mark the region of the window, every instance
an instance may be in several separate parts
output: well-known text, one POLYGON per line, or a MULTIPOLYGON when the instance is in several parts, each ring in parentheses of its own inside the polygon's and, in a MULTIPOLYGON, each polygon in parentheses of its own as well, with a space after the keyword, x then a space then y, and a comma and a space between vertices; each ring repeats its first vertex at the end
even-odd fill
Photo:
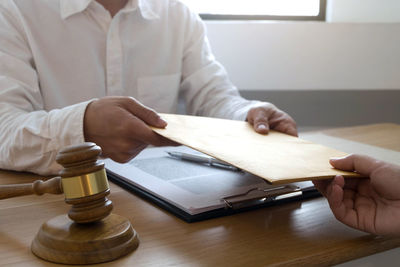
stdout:
POLYGON ((326 0, 180 0, 205 19, 248 20, 325 20, 326 4, 326 0))

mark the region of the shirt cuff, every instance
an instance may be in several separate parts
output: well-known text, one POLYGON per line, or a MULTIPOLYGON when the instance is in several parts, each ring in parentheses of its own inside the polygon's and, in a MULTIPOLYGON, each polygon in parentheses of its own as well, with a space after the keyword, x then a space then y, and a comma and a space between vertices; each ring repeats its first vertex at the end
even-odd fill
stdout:
POLYGON ((247 118, 248 111, 252 108, 258 107, 266 104, 263 102, 255 100, 247 100, 247 103, 241 107, 237 109, 236 110, 233 115, 233 119, 236 120, 245 121, 247 118))
POLYGON ((50 123, 52 131, 51 135, 54 141, 52 145, 49 150, 57 150, 57 151, 66 146, 82 143, 85 141, 84 134, 84 117, 86 109, 89 104, 96 99, 91 99, 91 100, 68 106, 60 110, 56 110, 50 111, 50 123))

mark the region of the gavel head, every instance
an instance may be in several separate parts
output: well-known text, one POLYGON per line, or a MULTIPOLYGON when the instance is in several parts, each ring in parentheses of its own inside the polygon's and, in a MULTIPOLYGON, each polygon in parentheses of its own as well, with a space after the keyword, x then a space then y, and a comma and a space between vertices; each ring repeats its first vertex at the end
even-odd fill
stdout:
POLYGON ((99 161, 98 157, 101 153, 101 148, 93 143, 87 142, 82 144, 67 147, 59 152, 55 160, 65 168, 60 173, 62 186, 65 197, 65 202, 73 205, 68 214, 70 219, 78 223, 89 223, 101 220, 106 217, 111 213, 113 206, 111 201, 106 198, 110 191, 104 166, 104 163, 99 161))

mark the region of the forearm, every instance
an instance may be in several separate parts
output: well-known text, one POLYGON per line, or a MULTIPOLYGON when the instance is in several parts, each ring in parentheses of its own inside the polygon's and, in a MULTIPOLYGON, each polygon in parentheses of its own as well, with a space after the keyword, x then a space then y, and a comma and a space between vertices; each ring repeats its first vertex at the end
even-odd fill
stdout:
POLYGON ((83 142, 83 118, 87 102, 74 105, 61 109, 47 112, 43 110, 28 112, 22 110, 4 102, 0 104, 0 140, 2 140, 0 147, 0 168, 21 171, 28 171, 44 175, 57 173, 61 169, 59 165, 55 163, 55 158, 59 150, 68 145, 83 142))
POLYGON ((263 104, 258 101, 250 101, 241 97, 237 89, 231 82, 223 66, 216 60, 211 51, 206 35, 205 24, 196 16, 192 14, 191 19, 187 22, 188 28, 188 33, 183 56, 183 60, 181 89, 185 98, 187 114, 194 115, 217 117, 227 119, 246 120, 247 112, 252 108, 263 104))
POLYGON ((249 109, 264 104, 259 101, 252 101, 242 98, 234 85, 229 80, 224 69, 218 62, 214 61, 202 68, 181 83, 184 91, 187 105, 187 112, 192 115, 197 115, 239 120, 245 120, 249 109))

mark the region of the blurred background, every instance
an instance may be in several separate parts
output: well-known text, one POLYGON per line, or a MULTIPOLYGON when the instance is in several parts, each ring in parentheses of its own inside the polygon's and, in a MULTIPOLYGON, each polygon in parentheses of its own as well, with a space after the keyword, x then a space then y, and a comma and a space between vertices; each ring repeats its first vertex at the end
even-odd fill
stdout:
POLYGON ((206 23, 210 43, 216 57, 226 68, 231 79, 245 98, 270 101, 291 114, 297 122, 301 130, 342 126, 350 126, 382 122, 400 122, 400 1, 396 0, 214 0, 183 0, 186 4, 199 13, 206 23))

